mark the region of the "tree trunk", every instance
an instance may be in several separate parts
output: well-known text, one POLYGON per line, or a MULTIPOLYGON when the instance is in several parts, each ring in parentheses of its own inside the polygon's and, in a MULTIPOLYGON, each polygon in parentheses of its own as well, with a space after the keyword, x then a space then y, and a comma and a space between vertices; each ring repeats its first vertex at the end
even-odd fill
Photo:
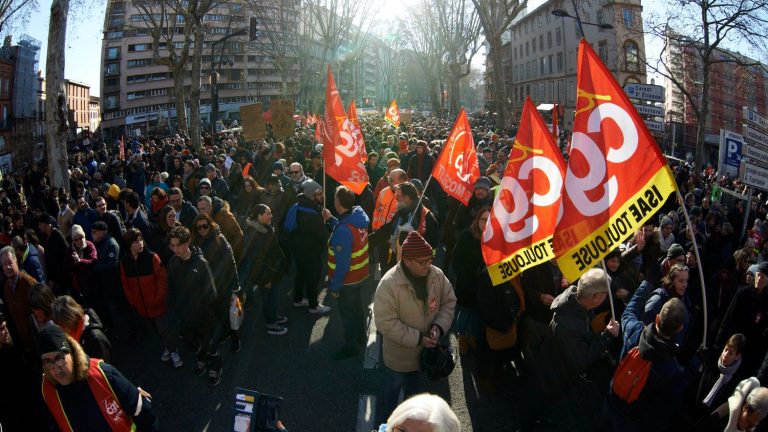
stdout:
MULTIPOLYGON (((190 119, 189 132, 193 147, 199 154, 201 150, 200 103, 200 81, 202 65, 203 48, 205 35, 204 28, 199 20, 195 28, 195 39, 194 54, 192 58, 190 95, 190 119)), ((215 123, 212 121, 211 127, 215 130, 215 123)))
POLYGON ((174 87, 175 105, 177 116, 177 133, 182 134, 188 132, 185 104, 184 72, 184 68, 174 68, 173 72, 174 76, 174 87))
POLYGON ((460 65, 454 62, 450 67, 449 97, 450 118, 454 118, 458 116, 459 111, 461 107, 460 98, 460 82, 461 76, 460 65))
POLYGON ((56 188, 63 187, 69 189, 69 181, 67 147, 68 124, 67 117, 67 97, 64 82, 67 17, 69 12, 69 0, 53 0, 50 17, 46 69, 46 92, 47 96, 45 104, 47 155, 51 185, 56 188))
POLYGON ((500 37, 494 37, 489 40, 493 70, 492 79, 493 85, 495 109, 498 115, 497 120, 497 128, 506 128, 508 125, 508 111, 506 89, 504 84, 503 71, 503 67, 502 42, 500 37))

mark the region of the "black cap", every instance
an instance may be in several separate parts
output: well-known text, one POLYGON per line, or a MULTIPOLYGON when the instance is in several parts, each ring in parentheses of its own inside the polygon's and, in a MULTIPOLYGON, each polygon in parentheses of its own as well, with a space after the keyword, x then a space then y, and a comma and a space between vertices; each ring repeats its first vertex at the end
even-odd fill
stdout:
POLYGON ((53 225, 56 224, 56 220, 50 215, 46 213, 42 213, 38 218, 38 223, 41 223, 53 225))
POLYGON ((108 228, 107 224, 103 221, 97 221, 92 224, 92 230, 106 231, 108 228))
POLYGON ((66 335, 60 327, 54 324, 50 324, 43 327, 38 334, 38 350, 40 354, 44 354, 52 352, 61 352, 70 353, 72 352, 72 348, 66 336, 66 335))

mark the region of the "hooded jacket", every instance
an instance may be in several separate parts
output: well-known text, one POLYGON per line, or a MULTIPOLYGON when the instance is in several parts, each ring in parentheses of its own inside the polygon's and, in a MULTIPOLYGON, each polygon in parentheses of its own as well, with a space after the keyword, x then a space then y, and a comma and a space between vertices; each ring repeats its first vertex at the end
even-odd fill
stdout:
POLYGON ((231 246, 235 258, 238 262, 242 260, 243 248, 243 232, 234 215, 224 207, 224 201, 216 196, 212 200, 214 220, 219 226, 222 233, 231 246))
POLYGON ((134 260, 130 251, 122 258, 121 272, 122 286, 128 303, 135 309, 138 314, 146 318, 156 318, 166 313, 166 302, 168 294, 168 279, 165 268, 162 264, 159 256, 145 249, 134 260))
POLYGON ((333 218, 330 223, 334 228, 329 241, 329 247, 334 250, 335 262, 336 267, 329 285, 329 289, 334 292, 338 292, 343 285, 344 279, 350 268, 353 241, 352 236, 357 234, 352 232, 349 225, 355 228, 367 230, 370 221, 363 209, 359 206, 354 206, 350 211, 340 216, 338 220, 333 218))
POLYGON ((167 301, 170 321, 172 326, 182 331, 187 327, 192 328, 208 320, 212 320, 213 316, 216 294, 212 272, 199 247, 190 246, 191 256, 186 261, 177 256, 173 256, 168 263, 168 285, 169 293, 167 301))

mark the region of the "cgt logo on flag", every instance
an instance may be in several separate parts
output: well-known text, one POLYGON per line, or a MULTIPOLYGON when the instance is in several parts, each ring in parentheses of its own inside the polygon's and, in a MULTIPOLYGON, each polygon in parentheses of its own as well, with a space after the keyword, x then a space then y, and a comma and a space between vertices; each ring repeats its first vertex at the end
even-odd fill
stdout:
POLYGON ((398 128, 400 123, 400 114, 398 106, 394 98, 385 115, 385 120, 391 124, 396 128, 398 128))
POLYGON ((470 127, 464 109, 462 109, 447 140, 444 148, 435 164, 432 175, 440 184, 445 192, 467 205, 471 196, 473 184, 480 176, 476 153, 470 127))
POLYGON ((525 102, 518 132, 510 154, 508 163, 483 233, 482 251, 492 282, 497 285, 517 275, 524 270, 554 258, 552 238, 559 213, 563 180, 566 165, 542 118, 528 97, 525 102))
POLYGON ((574 280, 598 262, 638 228, 662 206, 668 196, 676 190, 674 179, 658 147, 626 95, 591 47, 582 39, 580 43, 578 58, 577 102, 569 161, 565 179, 562 210, 563 216, 556 229, 554 243, 559 267, 568 280, 574 280))

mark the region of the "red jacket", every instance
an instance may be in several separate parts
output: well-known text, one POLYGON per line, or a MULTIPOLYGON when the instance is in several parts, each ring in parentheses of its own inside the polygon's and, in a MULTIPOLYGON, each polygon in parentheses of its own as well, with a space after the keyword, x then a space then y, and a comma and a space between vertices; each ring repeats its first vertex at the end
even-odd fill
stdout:
POLYGON ((168 293, 168 283, 167 274, 157 254, 144 250, 138 256, 135 261, 130 252, 121 260, 121 276, 123 289, 127 300, 139 315, 148 318, 155 318, 166 314, 166 301, 168 293))

